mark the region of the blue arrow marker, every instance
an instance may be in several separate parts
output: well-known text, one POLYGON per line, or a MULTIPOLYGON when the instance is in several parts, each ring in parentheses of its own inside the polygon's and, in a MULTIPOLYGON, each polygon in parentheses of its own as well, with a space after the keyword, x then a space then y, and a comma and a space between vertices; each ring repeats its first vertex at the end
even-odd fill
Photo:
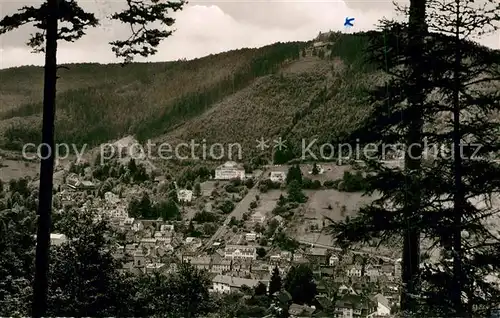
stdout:
POLYGON ((353 27, 353 26, 352 22, 356 19, 354 18, 352 18, 346 17, 344 25, 346 27, 353 27))

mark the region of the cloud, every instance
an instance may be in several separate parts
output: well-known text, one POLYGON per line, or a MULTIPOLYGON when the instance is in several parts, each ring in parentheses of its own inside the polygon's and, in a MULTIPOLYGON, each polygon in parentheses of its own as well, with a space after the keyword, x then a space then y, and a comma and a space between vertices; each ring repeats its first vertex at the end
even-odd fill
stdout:
MULTIPOLYGON (((311 40, 319 31, 336 30, 344 31, 343 23, 346 16, 355 18, 355 30, 359 31, 372 29, 379 19, 394 17, 395 13, 390 1, 383 2, 366 0, 362 2, 356 0, 336 1, 265 1, 261 0, 245 1, 211 1, 193 0, 183 11, 176 13, 175 33, 161 44, 157 55, 147 60, 152 61, 176 60, 183 58, 189 59, 243 47, 256 47, 280 41, 311 40)), ((58 59, 59 63, 88 62, 97 62, 101 63, 120 62, 114 56, 108 43, 115 39, 125 39, 129 33, 126 27, 117 23, 113 23, 102 19, 100 27, 88 31, 86 36, 74 43, 59 43, 58 59)), ((42 65, 44 57, 40 54, 32 54, 25 44, 33 30, 26 27, 0 37, 0 68, 31 64, 42 65)), ((85 0, 80 2, 83 8, 94 12, 100 19, 122 8, 124 2, 103 0, 85 0)), ((11 14, 18 8, 30 3, 11 2, 0 0, 0 16, 11 14)), ((490 46, 498 48, 500 41, 497 36, 485 40, 490 46)))

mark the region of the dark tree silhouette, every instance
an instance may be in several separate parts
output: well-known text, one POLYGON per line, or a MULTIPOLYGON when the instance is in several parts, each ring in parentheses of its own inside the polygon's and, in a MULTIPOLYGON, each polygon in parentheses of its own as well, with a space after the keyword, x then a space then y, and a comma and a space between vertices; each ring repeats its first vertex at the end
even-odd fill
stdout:
POLYGON ((259 282, 254 288, 254 292, 255 296, 261 296, 266 295, 267 291, 267 288, 265 284, 261 282, 259 282))
POLYGON ((471 0, 428 0, 430 18, 429 27, 440 34, 432 38, 431 46, 433 57, 429 68, 433 70, 430 79, 435 89, 443 98, 434 102, 433 109, 425 111, 449 120, 433 121, 426 137, 433 143, 451 145, 444 155, 435 159, 427 175, 439 173, 442 177, 440 190, 434 192, 442 198, 439 208, 440 219, 429 224, 440 244, 450 252, 451 263, 442 258, 443 267, 427 266, 423 276, 433 281, 430 287, 443 286, 437 296, 434 291, 427 294, 427 300, 443 299, 442 303, 433 303, 437 311, 445 315, 465 317, 487 315, 488 310, 498 305, 500 300, 498 287, 487 283, 485 277, 498 270, 499 265, 498 250, 500 243, 498 236, 492 235, 489 228, 484 226, 487 219, 499 210, 492 205, 482 206, 475 202, 497 196, 500 189, 497 181, 500 170, 497 164, 491 161, 490 154, 498 154, 500 149, 497 114, 500 109, 500 96, 496 84, 500 79, 500 52, 487 49, 471 41, 477 36, 487 34, 497 30, 500 22, 500 2, 489 0, 479 2, 471 0), (448 284, 436 284, 438 277, 448 284), (487 294, 493 295, 485 298, 478 296, 487 294))
MULTIPOLYGON (((415 310, 417 306, 412 295, 418 292, 419 285, 418 278, 418 274, 420 258, 420 233, 417 228, 411 225, 411 219, 415 216, 414 212, 420 210, 420 196, 418 182, 418 172, 421 166, 421 161, 422 147, 411 147, 405 155, 405 169, 411 180, 408 184, 408 192, 412 194, 404 205, 404 215, 407 222, 407 228, 404 236, 402 270, 404 289, 401 302, 401 308, 403 312, 407 311, 411 312, 415 310), (416 176, 413 172, 417 172, 416 176)), ((422 140, 423 119, 422 106, 425 98, 423 86, 423 77, 425 73, 421 71, 425 66, 422 58, 424 46, 424 39, 427 33, 426 16, 426 0, 411 0, 408 27, 408 36, 410 45, 408 45, 409 67, 411 73, 410 78, 410 84, 408 89, 409 115, 410 120, 406 137, 406 145, 422 145, 422 140)))
POLYGON ((300 183, 296 180, 294 180, 288 185, 287 190, 287 201, 292 202, 294 202, 303 203, 307 201, 307 197, 306 196, 302 191, 302 189, 300 183))
MULTIPOLYGON (((499 2, 485 1, 484 6, 476 4, 471 0, 428 0, 427 5, 419 9, 429 13, 428 28, 439 33, 425 33, 418 58, 413 56, 416 49, 411 24, 386 23, 384 37, 374 33, 373 57, 380 61, 391 78, 388 83, 373 94, 374 110, 368 125, 356 133, 364 136, 363 141, 371 138, 390 144, 403 141, 407 146, 415 145, 407 150, 404 169, 384 167, 380 162, 367 161, 368 170, 377 172, 369 177, 368 188, 382 193, 381 199, 361 210, 358 217, 333 225, 338 242, 366 242, 404 236, 402 265, 404 289, 401 305, 405 316, 447 316, 460 317, 483 316, 500 301, 498 287, 484 279, 498 269, 500 263, 498 257, 499 240, 484 224, 486 218, 499 210, 488 204, 484 208, 473 201, 487 200, 499 192, 499 165, 490 161, 489 155, 499 153, 498 126, 499 95, 491 81, 500 79, 499 73, 500 53, 467 41, 469 36, 494 29, 490 26, 498 22, 500 7, 499 2), (428 144, 452 145, 443 155, 420 161, 423 140, 428 144), (420 249, 437 247, 451 253, 436 260, 420 260, 420 249), (420 118, 419 142, 409 143, 409 133, 415 134, 414 118, 420 118), (423 99, 415 101, 415 94, 424 95, 423 99)), ((410 21, 415 13, 410 6, 410 21)))
MULTIPOLYGON (((43 102, 42 137, 42 143, 48 145, 42 149, 42 158, 40 168, 40 184, 38 214, 38 224, 35 267, 34 296, 32 314, 38 317, 45 315, 47 303, 47 276, 50 239, 52 197, 54 158, 54 130, 57 70, 57 40, 72 42, 82 37, 88 27, 94 27, 98 25, 98 21, 92 13, 87 13, 73 0, 47 0, 38 7, 31 6, 21 8, 18 13, 3 18, 0 22, 0 35, 26 24, 33 24, 39 31, 34 34, 27 44, 36 51, 45 53, 44 95, 43 102), (59 21, 71 25, 58 28, 59 21)), ((149 3, 133 0, 127 0, 128 8, 111 16, 111 20, 116 20, 130 25, 132 30, 132 36, 125 40, 118 40, 110 43, 117 57, 124 58, 124 62, 131 62, 136 54, 146 57, 155 53, 160 42, 172 34, 170 30, 160 30, 156 28, 150 28, 151 24, 159 22, 170 27, 175 21, 167 15, 172 11, 182 10, 185 1, 172 2, 168 1, 153 1, 149 3)))
POLYGON ((269 286, 269 295, 274 295, 275 293, 280 291, 282 286, 282 282, 278 267, 276 266, 273 270, 269 286))
POLYGON ((300 185, 302 182, 302 173, 299 166, 297 165, 295 165, 290 167, 287 173, 286 179, 286 183, 289 184, 293 181, 296 180, 300 185))
POLYGON ((304 265, 299 265, 295 267, 293 265, 287 274, 285 281, 284 287, 292 296, 293 302, 300 304, 310 304, 316 295, 317 291, 313 276, 312 270, 308 266, 304 265))
POLYGON ((423 135, 422 134, 424 120, 423 107, 428 89, 425 84, 426 68, 424 56, 424 39, 428 33, 426 21, 426 0, 410 0, 408 23, 400 24, 388 21, 382 21, 382 36, 378 33, 373 33, 368 51, 369 60, 390 75, 389 79, 385 84, 373 90, 368 101, 374 105, 372 114, 361 128, 352 135, 354 141, 358 139, 361 143, 379 142, 383 144, 403 144, 407 146, 404 159, 404 168, 389 168, 374 160, 366 160, 366 168, 370 174, 367 180, 367 192, 379 191, 383 196, 371 205, 362 209, 357 217, 333 225, 334 236, 339 243, 357 242, 362 241, 368 242, 374 238, 386 239, 395 235, 403 239, 402 260, 402 279, 403 285, 401 301, 401 309, 408 315, 418 308, 416 295, 419 290, 420 232, 416 221, 420 217, 421 205, 421 186, 420 182, 423 135))
POLYGON ((313 164, 312 173, 313 175, 317 175, 319 172, 319 171, 318 167, 316 163, 313 164))

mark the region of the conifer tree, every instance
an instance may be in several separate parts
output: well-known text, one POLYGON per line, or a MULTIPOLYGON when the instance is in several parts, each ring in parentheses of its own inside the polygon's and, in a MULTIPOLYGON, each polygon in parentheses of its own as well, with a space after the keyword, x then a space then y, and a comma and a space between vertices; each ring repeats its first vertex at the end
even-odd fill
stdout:
POLYGON ((273 270, 269 286, 269 295, 274 295, 275 293, 280 291, 282 286, 282 282, 278 267, 276 266, 273 270))
POLYGON ((312 173, 313 175, 317 175, 319 172, 319 171, 318 167, 316 163, 313 164, 312 173))
POLYGON ((291 267, 286 276, 284 282, 284 289, 290 293, 294 302, 298 304, 310 304, 316 295, 317 291, 316 285, 314 281, 313 273, 310 267, 303 264, 291 267))
MULTIPOLYGON (((377 190, 382 193, 382 197, 360 212, 359 217, 333 226, 339 242, 368 241, 402 235, 405 241, 403 248, 403 284, 410 286, 405 271, 412 271, 425 288, 408 288, 403 292, 402 308, 406 315, 467 317, 484 316, 491 307, 498 305, 499 291, 491 284, 484 281, 486 277, 498 271, 498 240, 484 225, 486 217, 498 211, 491 206, 481 207, 476 203, 498 193, 498 166, 489 160, 489 153, 498 153, 498 119, 499 94, 491 87, 492 80, 498 80, 500 56, 498 51, 489 50, 467 40, 476 30, 492 30, 500 12, 498 3, 488 0, 480 7, 471 0, 429 0, 426 7, 430 30, 440 32, 427 34, 422 44, 420 70, 419 83, 411 80, 412 58, 406 48, 412 48, 411 25, 386 23, 385 36, 374 35, 373 56, 386 63, 390 84, 371 95, 378 101, 369 122, 358 134, 391 144, 402 141, 413 130, 410 125, 416 117, 421 119, 420 139, 431 145, 451 145, 444 155, 431 158, 417 165, 415 158, 423 158, 408 147, 404 169, 384 167, 380 162, 367 161, 368 170, 377 172, 369 177, 370 191, 377 190), (451 251, 450 255, 427 260, 422 265, 418 257, 420 241, 438 249, 451 251), (413 94, 417 88, 426 97, 414 108, 413 94), (404 212, 409 203, 415 204, 412 211, 404 212), (410 305, 404 301, 411 297, 410 305), (414 244, 407 244, 411 237, 414 244), (417 271, 423 265, 422 272, 417 271)), ((406 146, 415 145, 406 140, 406 146)), ((421 142, 416 144, 421 151, 421 142)))
MULTIPOLYGON (((499 249, 499 236, 492 235, 485 224, 498 210, 493 206, 482 207, 480 202, 497 196, 500 189, 497 181, 500 171, 498 165, 492 161, 490 155, 499 153, 498 129, 500 125, 497 115, 500 108, 500 95, 497 90, 500 77, 500 52, 491 50, 472 42, 476 36, 484 35, 497 30, 500 22, 500 2, 489 0, 479 2, 471 0, 429 0, 430 29, 439 33, 430 39, 433 59, 429 59, 430 81, 440 98, 433 100, 433 108, 427 111, 430 119, 426 135, 431 144, 450 145, 429 167, 428 175, 440 173, 439 188, 432 188, 440 201, 433 212, 440 217, 429 223, 433 232, 430 236, 446 250, 450 251, 451 263, 443 258, 440 265, 427 265, 424 275, 430 279, 441 278, 447 282, 437 295, 433 291, 427 294, 426 300, 443 299, 442 303, 435 304, 435 309, 445 315, 465 317, 486 315, 491 306, 498 306, 500 291, 494 285, 485 283, 485 277, 498 271, 499 259, 495 250, 499 249)), ((431 290, 436 290, 431 284, 431 290)))
POLYGON ((201 190, 201 186, 199 182, 196 182, 194 185, 194 192, 193 194, 197 197, 201 196, 202 192, 201 190))
POLYGON ((298 165, 294 165, 290 167, 287 173, 286 179, 286 183, 289 184, 293 181, 295 180, 300 184, 302 184, 302 173, 299 166, 298 165))
POLYGON ((288 185, 287 190, 287 198, 286 198, 288 202, 292 202, 303 203, 307 201, 307 197, 302 191, 300 183, 296 180, 294 180, 288 185))
POLYGON ((389 168, 376 161, 368 160, 366 169, 371 173, 367 179, 367 193, 376 191, 382 194, 380 199, 360 211, 359 216, 344 222, 333 224, 334 235, 339 243, 369 241, 374 238, 383 239, 390 237, 399 237, 403 239, 402 260, 402 278, 403 286, 401 298, 401 309, 408 316, 418 308, 415 296, 419 289, 420 230, 416 225, 422 203, 419 183, 421 167, 423 117, 422 108, 427 91, 425 79, 424 39, 427 33, 425 0, 411 0, 410 5, 408 23, 400 24, 388 21, 383 21, 382 37, 379 33, 372 33, 371 44, 368 50, 370 62, 385 70, 388 76, 385 84, 374 89, 367 102, 373 105, 372 114, 361 128, 350 137, 361 142, 379 142, 383 144, 395 144, 412 145, 405 154, 404 168, 389 168))
MULTIPOLYGON (((40 6, 27 6, 20 8, 18 13, 3 18, 0 22, 0 35, 27 24, 33 24, 38 30, 31 38, 27 44, 35 50, 45 54, 45 64, 42 131, 42 143, 49 147, 43 147, 40 171, 40 184, 38 214, 38 224, 34 288, 33 309, 32 314, 38 317, 45 315, 47 304, 47 276, 49 256, 54 159, 54 131, 57 70, 57 44, 59 40, 72 42, 82 37, 85 33, 87 28, 97 26, 99 22, 94 14, 86 12, 79 6, 75 0, 47 0, 42 2, 40 6), (65 25, 60 27, 59 22, 65 25)), ((113 52, 120 58, 124 58, 124 62, 131 62, 136 54, 146 57, 155 53, 160 42, 172 34, 172 30, 161 30, 152 25, 159 23, 168 26, 172 26, 175 20, 169 16, 170 11, 177 11, 183 9, 184 1, 173 2, 169 1, 153 1, 149 3, 135 0, 126 1, 127 8, 120 12, 113 14, 110 18, 130 25, 133 34, 127 40, 118 40, 111 42, 113 52)))

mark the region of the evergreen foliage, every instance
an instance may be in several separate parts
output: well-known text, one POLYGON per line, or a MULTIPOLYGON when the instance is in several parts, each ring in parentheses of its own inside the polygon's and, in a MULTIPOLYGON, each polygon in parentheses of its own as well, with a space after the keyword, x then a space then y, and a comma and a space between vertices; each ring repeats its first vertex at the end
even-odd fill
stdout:
POLYGON ((362 171, 357 170, 359 171, 357 171, 353 173, 349 171, 345 171, 342 178, 341 182, 338 183, 338 190, 340 191, 351 192, 361 192, 365 191, 367 187, 365 178, 363 175, 362 171))
POLYGON ((307 197, 305 195, 302 191, 302 187, 298 180, 294 180, 288 185, 287 190, 287 200, 288 202, 292 202, 303 203, 307 201, 307 197))
POLYGON ((429 0, 426 8, 429 13, 429 29, 443 33, 429 33, 419 49, 415 49, 414 37, 410 6, 410 24, 386 23, 383 42, 377 36, 372 39, 372 55, 390 75, 387 84, 372 92, 371 99, 375 106, 364 129, 360 129, 352 136, 366 142, 381 141, 386 144, 406 143, 405 168, 388 167, 374 160, 366 160, 367 193, 378 192, 382 194, 380 199, 360 210, 358 217, 333 225, 335 237, 339 243, 387 241, 403 236, 403 284, 402 304, 405 316, 443 316, 464 317, 485 316, 499 304, 499 289, 492 283, 488 283, 486 278, 498 269, 498 236, 492 234, 486 225, 487 221, 498 210, 490 205, 482 206, 480 202, 498 195, 498 164, 491 161, 490 155, 498 152, 498 122, 493 114, 499 111, 499 96, 494 87, 498 85, 500 56, 498 51, 490 50, 470 41, 469 37, 490 28, 492 24, 498 23, 499 3, 487 2, 480 10, 469 0, 447 1, 429 0), (420 260, 420 243, 450 252, 451 263, 443 256, 437 260, 420 260), (423 140, 432 145, 447 145, 443 154, 433 154, 421 165, 423 140))
POLYGON ((317 293, 316 285, 314 281, 313 274, 311 268, 306 265, 301 264, 297 266, 292 266, 288 272, 284 284, 284 289, 290 293, 292 297, 294 303, 301 304, 311 304, 313 300, 317 293))
POLYGON ((291 182, 295 180, 296 181, 301 185, 302 183, 302 173, 299 166, 298 165, 294 165, 290 167, 287 173, 286 180, 287 185, 291 183, 291 182))
MULTIPOLYGON (((280 68, 282 64, 299 58, 300 50, 305 44, 298 42, 279 43, 264 47, 256 52, 255 56, 238 70, 208 87, 198 87, 193 91, 187 92, 182 96, 166 103, 159 107, 159 111, 147 116, 135 116, 133 112, 121 114, 118 121, 115 113, 111 114, 115 108, 111 103, 125 107, 135 107, 143 102, 138 95, 122 97, 118 94, 103 94, 113 88, 109 84, 96 87, 81 88, 62 92, 58 94, 58 104, 66 116, 58 118, 56 132, 56 142, 80 145, 86 144, 90 146, 97 145, 130 133, 135 134, 140 142, 145 141, 170 130, 180 123, 188 120, 200 114, 225 97, 245 87, 258 77, 274 73, 280 68)), ((4 134, 6 148, 20 150, 23 144, 30 142, 37 144, 41 138, 40 131, 24 126, 10 126, 4 134)), ((41 110, 41 104, 23 106, 14 113, 8 114, 10 118, 16 116, 27 116, 35 114, 41 110)))
POLYGON ((313 163, 312 173, 313 175, 317 175, 319 172, 319 171, 318 167, 316 163, 317 162, 313 163))
POLYGON ((129 217, 133 218, 146 219, 156 219, 161 218, 164 220, 177 220, 180 216, 180 211, 175 200, 171 198, 164 201, 153 203, 150 199, 149 195, 146 191, 142 196, 140 200, 133 198, 130 202, 128 208, 128 213, 129 217))
POLYGON ((276 266, 273 270, 271 277, 271 279, 269 285, 269 295, 273 295, 277 292, 281 291, 282 283, 280 273, 278 267, 276 266))
POLYGON ((193 194, 197 197, 201 196, 202 192, 201 190, 201 186, 199 182, 196 182, 194 186, 193 194))

